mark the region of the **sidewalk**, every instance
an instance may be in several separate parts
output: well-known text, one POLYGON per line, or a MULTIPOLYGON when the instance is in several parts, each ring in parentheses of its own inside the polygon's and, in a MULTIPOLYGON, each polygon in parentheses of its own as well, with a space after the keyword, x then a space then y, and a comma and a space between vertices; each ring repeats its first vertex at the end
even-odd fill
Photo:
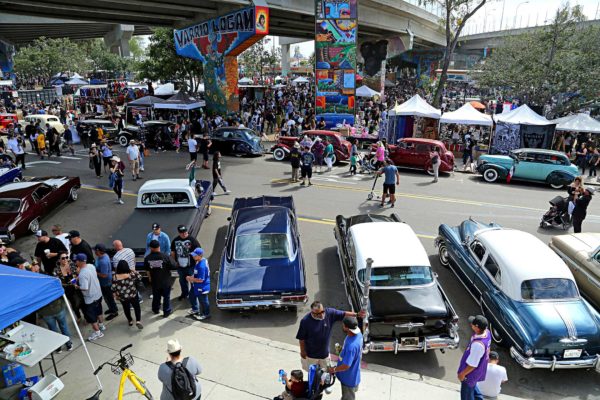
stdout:
MULTIPOLYGON (((166 341, 171 338, 178 338, 182 344, 184 353, 195 356, 200 362, 204 372, 200 375, 202 388, 202 400, 248 400, 271 399, 282 391, 282 385, 277 382, 279 368, 289 370, 299 368, 298 346, 274 341, 200 322, 178 315, 165 319, 159 316, 146 319, 147 327, 141 331, 127 327, 122 317, 110 322, 103 338, 88 345, 92 358, 96 365, 114 356, 119 348, 129 343, 135 344, 131 350, 135 363, 132 368, 138 375, 147 380, 147 384, 155 399, 160 397, 161 385, 156 376, 159 364, 166 360, 166 341)), ((356 398, 363 400, 388 400, 415 399, 425 397, 432 400, 459 399, 459 385, 390 368, 370 364, 362 370, 362 382, 356 398)), ((95 381, 91 374, 91 368, 85 357, 82 346, 78 345, 77 349, 70 353, 63 353, 57 356, 59 372, 69 370, 62 378, 65 388, 54 399, 85 399, 95 392, 95 381)), ((99 375, 103 385, 102 399, 116 399, 119 377, 110 373, 110 368, 105 367, 99 375)), ((136 399, 140 397, 128 381, 126 385, 126 399, 136 399)), ((340 385, 336 384, 332 395, 325 395, 324 399, 338 400, 341 396, 340 385)), ((28 375, 36 375, 40 371, 36 368, 28 371, 28 375)), ((503 400, 517 399, 513 397, 500 396, 503 400)), ((51 364, 47 361, 44 365, 49 371, 51 364)))

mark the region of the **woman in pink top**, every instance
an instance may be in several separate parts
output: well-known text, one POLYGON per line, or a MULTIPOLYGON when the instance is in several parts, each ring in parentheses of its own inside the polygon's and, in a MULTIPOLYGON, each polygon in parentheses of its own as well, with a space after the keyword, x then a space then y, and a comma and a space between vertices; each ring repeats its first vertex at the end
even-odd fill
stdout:
POLYGON ((385 160, 385 148, 382 142, 377 142, 376 157, 377 163, 376 168, 378 169, 382 166, 385 160))

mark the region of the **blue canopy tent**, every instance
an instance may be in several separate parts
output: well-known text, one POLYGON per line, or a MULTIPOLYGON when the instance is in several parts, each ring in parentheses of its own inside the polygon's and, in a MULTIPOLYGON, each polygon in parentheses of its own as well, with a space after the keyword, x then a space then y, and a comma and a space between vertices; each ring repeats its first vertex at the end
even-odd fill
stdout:
MULTIPOLYGON (((64 293, 60 280, 50 276, 19 269, 0 264, 0 285, 2 288, 0 295, 0 329, 3 329, 20 320, 62 296, 67 306, 68 310, 93 370, 95 369, 85 342, 72 311, 70 304, 64 293)), ((102 388, 98 377, 96 376, 100 390, 102 388)))

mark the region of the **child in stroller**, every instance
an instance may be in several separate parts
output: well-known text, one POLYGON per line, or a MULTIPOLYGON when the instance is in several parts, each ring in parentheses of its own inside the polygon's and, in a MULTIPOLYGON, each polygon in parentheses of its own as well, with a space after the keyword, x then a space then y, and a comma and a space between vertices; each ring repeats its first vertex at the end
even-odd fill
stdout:
POLYGON ((557 196, 548 202, 551 206, 548 211, 544 214, 540 223, 540 228, 556 227, 560 227, 565 230, 569 228, 572 223, 568 205, 570 201, 568 197, 557 196))
POLYGON ((294 370, 290 372, 291 377, 288 381, 287 374, 283 373, 283 381, 285 384, 285 390, 281 395, 274 397, 274 400, 321 400, 324 392, 332 386, 335 382, 335 376, 328 373, 326 369, 322 369, 317 365, 311 365, 309 368, 309 378, 308 382, 303 380, 303 372, 300 370, 294 370))

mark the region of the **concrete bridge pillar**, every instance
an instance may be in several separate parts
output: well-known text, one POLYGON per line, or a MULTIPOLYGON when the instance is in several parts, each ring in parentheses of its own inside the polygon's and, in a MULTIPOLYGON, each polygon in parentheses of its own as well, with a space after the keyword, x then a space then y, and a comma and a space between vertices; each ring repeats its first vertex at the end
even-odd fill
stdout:
POLYGON ((290 71, 290 44, 282 44, 281 47, 281 76, 286 77, 289 75, 290 71))
POLYGON ((111 31, 104 36, 104 41, 105 45, 109 48, 112 53, 117 54, 123 57, 130 57, 129 41, 132 37, 135 29, 134 25, 117 24, 111 31))

